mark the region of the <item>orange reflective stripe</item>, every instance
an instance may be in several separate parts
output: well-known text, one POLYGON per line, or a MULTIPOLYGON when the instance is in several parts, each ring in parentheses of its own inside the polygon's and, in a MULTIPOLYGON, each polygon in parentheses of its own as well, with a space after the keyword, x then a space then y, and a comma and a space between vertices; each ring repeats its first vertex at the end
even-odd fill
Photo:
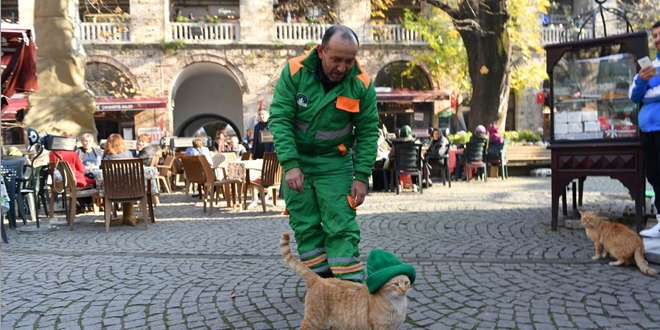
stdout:
POLYGON ((327 261, 327 255, 325 254, 323 254, 315 258, 305 261, 301 262, 305 265, 309 267, 311 267, 317 264, 327 261))
POLYGON ((347 153, 348 152, 347 149, 343 143, 341 144, 339 144, 338 147, 340 151, 342 156, 345 156, 347 153))
POLYGON ((365 88, 368 88, 370 83, 370 77, 362 67, 358 60, 356 58, 356 63, 361 72, 360 74, 356 76, 365 86, 365 88))
POLYGON ((360 110, 360 103, 359 99, 352 99, 341 95, 337 97, 336 102, 336 106, 338 109, 346 111, 352 113, 358 113, 360 110))
POLYGON ((332 266, 330 267, 334 275, 335 274, 341 274, 352 273, 360 271, 364 269, 363 263, 359 263, 351 266, 332 266))
POLYGON ((305 59, 306 55, 302 55, 297 57, 293 58, 288 61, 290 69, 290 73, 292 77, 293 76, 303 67, 302 62, 305 59))

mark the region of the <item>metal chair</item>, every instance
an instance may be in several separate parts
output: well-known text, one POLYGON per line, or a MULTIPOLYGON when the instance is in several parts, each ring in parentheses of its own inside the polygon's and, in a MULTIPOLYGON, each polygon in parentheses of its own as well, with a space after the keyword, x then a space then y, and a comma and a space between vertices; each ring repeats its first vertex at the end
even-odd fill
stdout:
POLYGON ((487 154, 487 161, 490 165, 499 167, 502 178, 502 180, 508 178, 508 162, 506 158, 506 152, 508 141, 509 140, 505 140, 502 145, 491 145, 487 154), (491 152, 491 148, 499 148, 495 152, 491 152))
POLYGON ((451 176, 449 164, 449 157, 451 149, 451 144, 447 146, 445 152, 437 158, 428 158, 428 164, 432 166, 433 169, 437 169, 440 174, 441 181, 443 185, 448 184, 448 187, 451 188, 451 176))

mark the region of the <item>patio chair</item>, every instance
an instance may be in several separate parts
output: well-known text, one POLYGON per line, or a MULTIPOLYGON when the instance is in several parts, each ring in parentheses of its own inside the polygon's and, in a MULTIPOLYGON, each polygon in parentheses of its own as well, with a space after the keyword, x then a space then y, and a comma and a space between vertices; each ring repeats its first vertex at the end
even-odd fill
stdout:
MULTIPOLYGON (((132 159, 101 160, 101 169, 103 174, 104 188, 104 213, 105 217, 106 233, 109 231, 113 203, 128 203, 139 202, 140 209, 142 212, 146 230, 148 226, 151 207, 148 202, 148 196, 142 159, 136 158, 132 159)), ((151 215, 153 219, 153 213, 151 215)))
POLYGON ((403 142, 396 142, 393 144, 395 151, 393 177, 392 181, 395 186, 396 194, 400 194, 401 190, 399 183, 400 176, 405 175, 409 175, 417 178, 417 183, 420 194, 423 194, 423 189, 422 185, 423 173, 422 166, 423 164, 421 155, 422 145, 411 141, 407 141, 403 142))
POLYGON ((166 189, 167 193, 171 193, 172 189, 171 184, 172 186, 172 167, 175 159, 175 155, 167 155, 162 165, 157 165, 158 173, 156 177, 156 182, 158 186, 158 191, 161 191, 161 183, 163 184, 165 189, 166 189))
POLYGON ((63 176, 63 181, 64 193, 68 202, 66 217, 69 228, 69 230, 73 230, 76 213, 76 207, 78 198, 91 197, 95 215, 98 211, 98 208, 100 195, 98 190, 92 187, 77 187, 74 173, 70 166, 67 162, 57 162, 57 168, 63 176))
POLYGON ((207 200, 209 203, 209 215, 212 215, 213 205, 215 199, 213 194, 216 188, 223 189, 229 207, 231 207, 231 194, 229 191, 232 180, 216 180, 215 175, 209 163, 204 155, 186 155, 184 156, 180 156, 185 174, 185 190, 186 194, 185 200, 187 201, 189 197, 189 191, 190 185, 196 183, 202 188, 203 198, 203 211, 206 212, 207 200))
POLYGON ((28 209, 31 216, 32 220, 37 221, 36 208, 36 191, 30 184, 32 180, 31 176, 34 172, 31 166, 26 178, 26 163, 24 159, 14 159, 10 160, 3 160, 0 171, 5 179, 6 187, 8 195, 11 201, 8 216, 10 229, 17 227, 16 220, 19 214, 23 220, 23 224, 27 224, 27 215, 28 209), (27 198, 29 208, 26 208, 25 199, 27 198))
POLYGON ((498 145, 491 145, 490 148, 500 148, 493 152, 488 151, 487 156, 487 160, 488 164, 494 166, 498 166, 501 174, 502 180, 508 178, 508 162, 506 158, 506 153, 507 145, 509 141, 505 140, 501 147, 498 145))
POLYGON ((436 158, 429 158, 428 163, 434 170, 438 170, 441 180, 442 184, 444 185, 448 184, 448 187, 451 188, 451 176, 449 162, 449 158, 451 149, 451 145, 448 145, 444 153, 436 158))
POLYGON ((478 175, 483 176, 485 182, 487 179, 487 172, 486 151, 487 145, 486 141, 482 140, 476 140, 467 144, 463 154, 464 154, 465 166, 464 170, 468 184, 470 182, 472 170, 474 168, 478 169, 478 175))
MULTIPOLYGON (((258 189, 264 213, 266 211, 265 197, 266 198, 265 189, 272 189, 272 195, 273 205, 276 206, 277 196, 277 192, 280 188, 282 177, 282 168, 275 152, 264 152, 261 174, 259 178, 252 179, 252 177, 249 182, 244 183, 247 185, 244 190, 244 201, 247 201, 247 191, 250 187, 258 189)), ((245 203, 245 208, 247 208, 247 203, 245 203)))

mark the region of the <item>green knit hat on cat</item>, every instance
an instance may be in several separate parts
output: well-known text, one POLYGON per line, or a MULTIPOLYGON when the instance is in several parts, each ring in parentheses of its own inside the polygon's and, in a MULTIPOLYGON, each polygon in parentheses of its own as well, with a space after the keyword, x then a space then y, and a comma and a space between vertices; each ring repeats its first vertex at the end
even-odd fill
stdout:
POLYGON ((407 275, 413 285, 415 281, 416 275, 416 269, 411 265, 402 263, 395 255, 387 251, 378 249, 374 249, 369 254, 367 260, 367 271, 366 284, 371 294, 375 292, 388 281, 394 277, 400 275, 407 275))

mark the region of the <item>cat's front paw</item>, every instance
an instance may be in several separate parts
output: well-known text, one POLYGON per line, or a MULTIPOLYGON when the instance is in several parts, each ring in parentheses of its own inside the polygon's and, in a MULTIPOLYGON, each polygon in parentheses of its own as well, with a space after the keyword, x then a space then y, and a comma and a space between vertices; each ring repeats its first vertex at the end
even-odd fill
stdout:
POLYGON ((600 255, 596 255, 592 257, 593 260, 597 260, 600 259, 600 255))

